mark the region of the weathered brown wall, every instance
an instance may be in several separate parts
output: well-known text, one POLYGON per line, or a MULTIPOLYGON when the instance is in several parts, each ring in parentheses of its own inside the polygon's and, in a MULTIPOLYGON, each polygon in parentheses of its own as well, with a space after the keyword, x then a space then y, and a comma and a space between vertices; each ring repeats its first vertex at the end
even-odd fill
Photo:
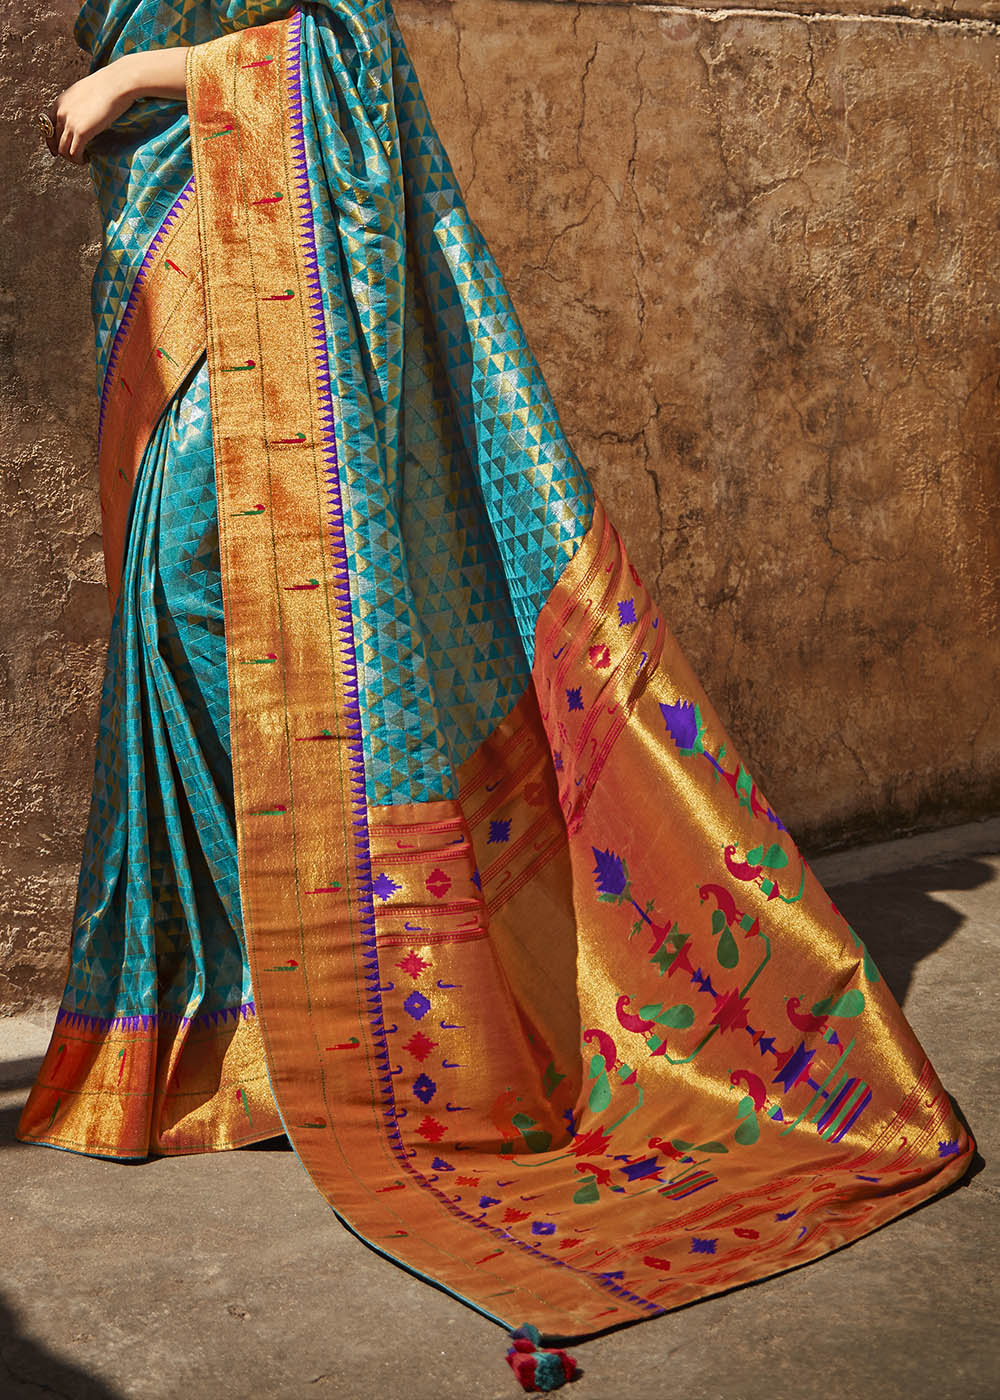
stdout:
MULTIPOLYGON (((996 120, 1000 105, 1000 3, 836 5, 780 3, 768 10, 526 0, 398 0, 397 13, 470 206, 503 269, 569 434, 767 796, 810 848, 972 816, 1000 804, 998 448, 1000 177, 996 120)), ((106 627, 95 489, 89 275, 97 231, 85 173, 49 161, 28 117, 83 67, 70 38, 71 0, 19 0, 0 13, 0 176, 6 193, 0 218, 2 497, 0 544, 3 805, 1 819, 0 1007, 13 1010, 59 987, 88 793, 106 627)))
POLYGON ((29 117, 87 67, 67 34, 77 7, 68 0, 8 0, 0 10, 0 279, 0 791, 0 1007, 12 1011, 53 991, 65 966, 65 952, 93 762, 93 737, 108 618, 101 578, 100 515, 96 497, 93 333, 89 321, 89 280, 100 234, 86 172, 51 162, 29 117))

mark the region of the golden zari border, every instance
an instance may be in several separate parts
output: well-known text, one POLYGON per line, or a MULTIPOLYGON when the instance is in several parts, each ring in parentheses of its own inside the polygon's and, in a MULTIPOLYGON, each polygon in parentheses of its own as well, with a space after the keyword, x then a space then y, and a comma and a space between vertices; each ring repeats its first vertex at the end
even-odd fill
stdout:
POLYGON ((53 1037, 18 1125, 19 1138, 91 1154, 127 1158, 202 1152, 236 1147, 279 1134, 282 1130, 268 1083, 259 1023, 251 1007, 239 1007, 204 1018, 122 1017, 108 1024, 91 1017, 60 1010, 53 1037))
POLYGON ((110 356, 102 404, 99 458, 100 488, 105 565, 109 602, 112 613, 119 593, 129 509, 135 477, 154 426, 205 348, 205 323, 197 213, 190 186, 184 190, 154 238, 138 272, 110 356))

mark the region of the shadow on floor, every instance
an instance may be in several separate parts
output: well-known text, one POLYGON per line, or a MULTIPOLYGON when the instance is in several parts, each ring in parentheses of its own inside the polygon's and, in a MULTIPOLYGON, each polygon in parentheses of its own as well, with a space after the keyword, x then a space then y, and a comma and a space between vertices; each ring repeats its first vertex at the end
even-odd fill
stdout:
POLYGON ((922 866, 837 886, 831 893, 836 906, 863 940, 899 1005, 904 1006, 917 964, 940 948, 963 925, 966 916, 947 902, 948 891, 966 891, 982 887, 996 879, 996 871, 984 860, 968 857, 922 866))
POLYGON ((292 1145, 287 1137, 283 1134, 244 1145, 241 1150, 248 1151, 292 1151, 292 1145))
POLYGON ((43 1057, 39 1055, 8 1060, 0 1062, 0 1091, 26 1090, 31 1087, 41 1066, 43 1057))
POLYGON ((23 1105, 21 1101, 16 1104, 0 1109, 0 1151, 23 1145, 15 1138, 15 1132, 23 1105))
POLYGON ((54 1395, 69 1400, 127 1400, 122 1393, 78 1367, 56 1356, 22 1330, 17 1313, 0 1296, 0 1392, 5 1400, 34 1400, 43 1395, 54 1395))

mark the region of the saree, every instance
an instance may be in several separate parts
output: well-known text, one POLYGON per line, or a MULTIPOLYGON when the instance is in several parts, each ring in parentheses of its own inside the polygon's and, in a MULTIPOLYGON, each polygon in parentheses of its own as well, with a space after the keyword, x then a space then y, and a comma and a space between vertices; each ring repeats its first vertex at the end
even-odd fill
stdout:
MULTIPOLYGON (((48 1051, 18 1126, 21 1139, 119 1159, 230 1148, 283 1132, 335 1213, 373 1247, 508 1328, 526 1317, 550 1338, 590 1335, 801 1264, 866 1234, 958 1180, 975 1146, 861 939, 842 917, 736 752, 566 437, 497 265, 467 210, 388 0, 336 0, 293 7, 263 0, 90 0, 76 27, 96 66, 135 48, 188 44, 188 103, 140 102, 92 150, 106 241, 93 286, 100 389, 101 496, 111 621, 90 817, 79 882, 67 983, 48 1051)), ((534 1354, 524 1383, 557 1384, 534 1354)))

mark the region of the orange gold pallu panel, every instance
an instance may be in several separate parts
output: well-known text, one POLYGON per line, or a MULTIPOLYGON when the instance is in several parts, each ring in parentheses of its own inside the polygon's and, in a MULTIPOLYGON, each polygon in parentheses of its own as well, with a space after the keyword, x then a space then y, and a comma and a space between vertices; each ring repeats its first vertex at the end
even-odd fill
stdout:
POLYGON ((257 1007, 276 1101, 300 1157, 327 1200, 369 1242, 499 1320, 530 1319, 550 1334, 585 1334, 791 1267, 866 1233, 960 1176, 973 1147, 895 1001, 741 765, 601 510, 538 619, 533 688, 462 770, 458 800, 368 809, 333 404, 298 123, 294 16, 191 51, 189 97, 204 271, 226 619, 241 890, 257 1007))
POLYGON ((654 1186, 614 1244, 610 1227, 601 1265, 623 1276, 666 1309, 807 1262, 876 1228, 949 1185, 967 1170, 975 1149, 916 1037, 857 935, 843 919, 748 774, 598 500, 591 529, 539 617, 533 674, 559 779, 578 912, 579 1005, 584 1042, 600 1052, 589 1062, 591 1093, 578 1127, 594 1156, 577 1200, 611 1203, 609 1192, 654 1186))
POLYGON ((460 804, 371 810, 372 867, 387 896, 376 918, 382 1016, 391 1051, 392 1114, 407 1161, 382 1188, 400 1212, 395 1233, 364 1210, 367 1237, 489 1312, 529 1318, 553 1336, 583 1334, 667 1309, 802 1264, 875 1229, 963 1175, 974 1148, 927 1058, 853 930, 843 921, 734 754, 724 764, 725 732, 632 567, 598 500, 591 528, 539 618, 533 689, 463 769, 460 804), (499 998, 511 991, 534 1072, 516 1063, 517 1032, 499 998), (468 830, 483 900, 465 880, 468 830), (427 1237, 453 1258, 428 1264, 427 1237), (666 738, 667 717, 684 743, 666 738), (493 844, 498 822, 510 842, 493 844), (635 619, 623 643, 622 615, 635 619), (760 825, 774 833, 765 851, 760 825))

